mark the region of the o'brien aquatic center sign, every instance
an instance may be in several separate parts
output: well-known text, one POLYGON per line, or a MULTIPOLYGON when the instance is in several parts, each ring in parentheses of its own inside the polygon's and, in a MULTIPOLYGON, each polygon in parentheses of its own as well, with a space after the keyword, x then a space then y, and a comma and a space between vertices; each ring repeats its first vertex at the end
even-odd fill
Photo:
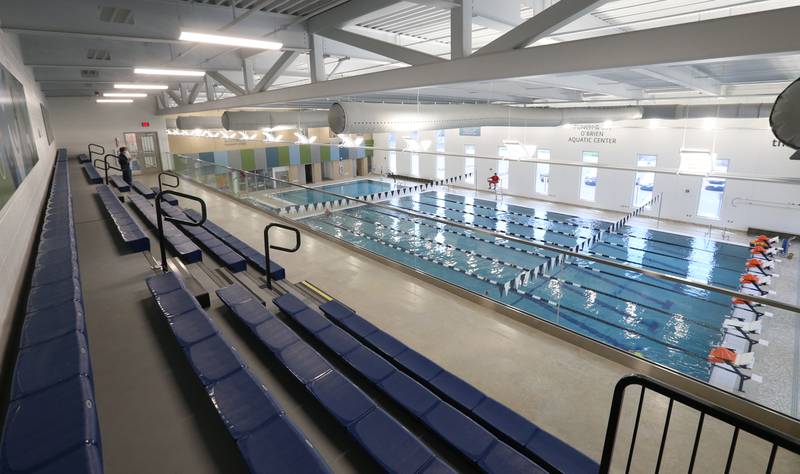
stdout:
POLYGON ((603 128, 599 125, 578 125, 574 127, 577 135, 573 135, 568 138, 569 143, 581 143, 604 144, 616 144, 618 139, 608 136, 612 130, 603 128))

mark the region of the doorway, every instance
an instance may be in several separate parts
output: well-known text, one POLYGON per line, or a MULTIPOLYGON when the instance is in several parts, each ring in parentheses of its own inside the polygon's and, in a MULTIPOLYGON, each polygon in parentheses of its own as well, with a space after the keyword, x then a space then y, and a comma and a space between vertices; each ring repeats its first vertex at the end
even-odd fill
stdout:
POLYGON ((157 172, 160 168, 160 151, 156 132, 128 132, 124 134, 125 144, 132 156, 136 159, 133 165, 134 171, 151 172, 157 172), (138 163, 138 169, 136 169, 136 163, 138 163))
POLYGON ((305 175, 305 182, 308 183, 312 183, 313 181, 313 177, 312 164, 306 164, 304 165, 305 175))

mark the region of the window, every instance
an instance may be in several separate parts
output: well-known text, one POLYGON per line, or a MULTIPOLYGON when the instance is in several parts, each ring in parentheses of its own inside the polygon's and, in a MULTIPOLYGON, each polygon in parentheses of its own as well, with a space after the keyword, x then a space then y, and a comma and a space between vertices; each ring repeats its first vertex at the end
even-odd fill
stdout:
POLYGON ((388 148, 393 151, 388 151, 388 162, 389 172, 396 173, 397 169, 396 164, 396 151, 394 151, 396 148, 396 135, 393 133, 389 133, 388 140, 388 148))
MULTIPOLYGON (((535 190, 537 194, 547 195, 549 191, 550 164, 536 163, 535 180, 535 190)), ((550 150, 546 149, 539 149, 536 153, 537 159, 542 160, 550 160, 550 150)))
POLYGON ((505 160, 498 161, 498 170, 497 172, 500 179, 500 188, 507 191, 509 184, 509 162, 505 160))
MULTIPOLYGON (((594 202, 595 200, 597 181, 597 168, 593 167, 582 167, 581 170, 580 195, 580 199, 585 201, 594 202)), ((582 161, 585 163, 591 163, 596 164, 599 160, 599 152, 582 152, 582 161)))
MULTIPOLYGON (((633 205, 636 208, 640 207, 646 203, 652 198, 654 185, 655 173, 651 172, 637 172, 635 179, 633 205)), ((637 167, 642 168, 655 168, 657 160, 657 155, 637 154, 637 167)))
MULTIPOLYGON (((436 155, 436 179, 440 180, 445 178, 446 172, 445 157, 441 155, 436 155)), ((445 153, 445 130, 438 130, 436 133, 436 152, 441 153, 445 153)))
MULTIPOLYGON (((723 201, 726 182, 726 178, 708 177, 703 179, 698 206, 697 215, 703 217, 714 219, 719 219, 723 201)), ((727 173, 729 164, 729 160, 725 159, 714 159, 711 171, 715 173, 727 173)))
MULTIPOLYGON (((410 172, 412 176, 419 176, 419 153, 410 153, 410 172)), ((414 142, 419 143, 419 136, 418 132, 413 132, 411 137, 414 142)))
POLYGON ((470 144, 464 146, 464 155, 465 153, 464 171, 465 175, 469 175, 465 179, 465 183, 470 184, 475 184, 475 162, 474 158, 470 157, 475 155, 476 149, 475 145, 468 145, 470 144))

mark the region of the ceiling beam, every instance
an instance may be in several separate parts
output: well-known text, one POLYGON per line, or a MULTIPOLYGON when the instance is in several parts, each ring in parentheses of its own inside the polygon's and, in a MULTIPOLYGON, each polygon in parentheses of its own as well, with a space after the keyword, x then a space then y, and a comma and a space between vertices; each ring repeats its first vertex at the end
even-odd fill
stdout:
POLYGON ((570 89, 628 99, 642 99, 646 98, 645 92, 640 88, 628 84, 616 82, 612 82, 608 80, 588 75, 583 75, 577 76, 573 75, 571 76, 540 76, 524 81, 527 83, 532 83, 555 87, 570 89))
POLYGON ((176 91, 170 90, 165 90, 166 94, 177 104, 180 106, 185 105, 181 97, 176 91))
POLYGON ((576 20, 610 0, 565 0, 556 3, 501 36, 478 50, 475 54, 479 55, 495 53, 522 48, 576 20))
POLYGON ((203 80, 205 86, 206 92, 206 97, 208 102, 216 100, 216 94, 214 86, 214 80, 207 73, 204 77, 203 80))
POLYGON ((201 89, 202 81, 197 81, 194 85, 191 90, 188 97, 188 103, 191 104, 195 103, 201 89))
POLYGON ((445 62, 402 68, 263 92, 248 96, 224 99, 211 104, 196 104, 175 109, 176 113, 192 112, 275 103, 440 85, 511 78, 519 78, 557 74, 581 74, 607 70, 640 68, 660 65, 723 61, 768 55, 795 54, 800 52, 800 35, 787 35, 785 31, 793 31, 800 22, 800 7, 786 8, 650 29, 522 49, 500 53, 469 57, 445 62), (609 54, 609 51, 625 51, 625 54, 609 54))
POLYGON ((359 34, 339 29, 329 29, 319 33, 320 35, 335 41, 347 44, 398 61, 411 65, 426 64, 445 61, 437 56, 429 54, 359 34))
POLYGON ((308 30, 313 33, 335 28, 339 28, 346 25, 356 19, 371 12, 390 6, 398 2, 398 0, 351 0, 341 5, 331 9, 310 19, 307 23, 308 30))
POLYGON ((236 83, 220 73, 215 71, 208 71, 207 75, 223 86, 236 96, 244 96, 246 93, 246 91, 236 83))
POLYGON ((468 56, 472 53, 472 28, 473 0, 460 0, 459 5, 450 10, 450 32, 451 60, 468 56))
POLYGON ((309 52, 309 67, 310 79, 312 83, 321 82, 326 81, 324 58, 324 54, 322 44, 322 37, 312 33, 309 36, 310 51, 309 52))
POLYGON ((694 68, 685 66, 673 66, 671 67, 656 67, 635 69, 634 71, 640 74, 674 84, 688 89, 697 91, 716 96, 722 95, 722 83, 715 79, 707 76, 703 77, 695 74, 696 70, 694 68))
POLYGON ((255 92, 261 92, 267 90, 283 73, 295 60, 299 55, 299 53, 291 51, 287 51, 282 54, 255 86, 255 92))

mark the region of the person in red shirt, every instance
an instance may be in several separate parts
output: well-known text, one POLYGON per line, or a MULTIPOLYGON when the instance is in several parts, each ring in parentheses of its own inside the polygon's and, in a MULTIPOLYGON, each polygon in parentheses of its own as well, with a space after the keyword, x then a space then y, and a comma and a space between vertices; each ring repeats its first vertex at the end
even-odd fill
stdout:
POLYGON ((496 190, 497 186, 500 181, 500 179, 496 172, 490 177, 488 179, 489 185, 489 189, 492 190, 496 190))

